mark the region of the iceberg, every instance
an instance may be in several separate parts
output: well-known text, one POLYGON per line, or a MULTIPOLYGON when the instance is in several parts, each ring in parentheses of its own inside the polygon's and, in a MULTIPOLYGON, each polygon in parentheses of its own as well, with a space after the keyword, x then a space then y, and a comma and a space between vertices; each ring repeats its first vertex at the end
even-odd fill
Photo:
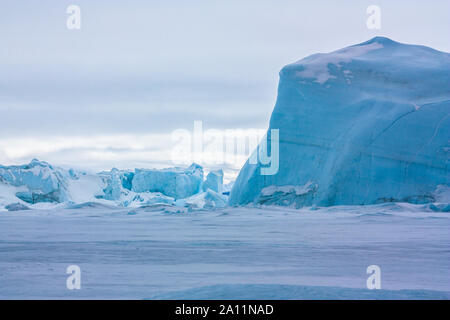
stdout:
POLYGON ((14 196, 26 203, 33 204, 40 202, 62 202, 69 199, 68 195, 66 179, 66 173, 56 168, 45 162, 34 159, 28 164, 16 166, 0 166, 0 183, 15 187, 21 187, 14 196))
POLYGON ((203 190, 206 191, 207 189, 211 189, 217 193, 222 194, 223 188, 223 170, 217 170, 209 172, 203 184, 203 190))
POLYGON ((260 204, 269 205, 286 205, 296 207, 307 205, 311 205, 312 196, 313 196, 317 188, 317 185, 309 182, 302 186, 293 186, 289 185, 281 186, 277 186, 273 185, 263 188, 256 202, 260 204))
POLYGON ((279 129, 279 168, 277 173, 272 175, 261 175, 262 164, 252 164, 248 161, 241 170, 230 194, 229 205, 241 205, 252 203, 269 203, 299 207, 307 205, 329 206, 346 204, 357 205, 391 202, 429 203, 438 200, 436 196, 446 186, 450 184, 450 54, 423 46, 402 44, 383 37, 376 37, 368 41, 326 54, 316 54, 286 66, 281 70, 276 104, 270 120, 269 130, 279 129), (296 191, 308 185, 306 193, 296 191))
POLYGON ((174 205, 175 199, 158 192, 147 192, 139 193, 129 192, 120 204, 124 207, 137 207, 157 204, 161 204, 174 205))
POLYGON ((156 169, 136 169, 132 182, 132 191, 137 193, 146 192, 159 192, 167 196, 177 199, 184 199, 200 192, 202 187, 203 179, 203 168, 197 164, 193 164, 187 168, 176 167, 158 170, 156 169))
POLYGON ((134 173, 129 171, 123 170, 119 170, 114 167, 111 171, 107 172, 103 172, 99 173, 99 175, 106 186, 103 190, 103 194, 98 195, 97 198, 101 199, 112 200, 119 200, 128 194, 131 189, 131 182, 134 176, 134 173))
POLYGON ((14 166, 0 166, 0 210, 18 210, 29 207, 34 209, 41 208, 46 208, 60 204, 65 204, 70 208, 77 204, 94 203, 111 206, 132 207, 146 206, 156 204, 163 204, 175 206, 177 200, 182 200, 199 194, 206 198, 209 206, 221 205, 228 200, 224 197, 214 195, 222 189, 223 174, 221 170, 211 172, 203 182, 203 168, 195 163, 187 168, 150 169, 120 170, 115 168, 95 174, 71 169, 67 170, 53 166, 45 162, 34 159, 29 164, 14 166))

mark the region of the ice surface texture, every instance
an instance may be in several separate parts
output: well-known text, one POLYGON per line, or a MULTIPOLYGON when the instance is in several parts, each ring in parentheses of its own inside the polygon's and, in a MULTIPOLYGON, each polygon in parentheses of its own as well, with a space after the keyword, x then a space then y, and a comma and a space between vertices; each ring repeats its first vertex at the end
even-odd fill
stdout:
POLYGON ((274 175, 260 175, 260 165, 245 164, 231 192, 230 201, 232 205, 256 202, 298 206, 309 205, 370 204, 381 202, 400 201, 416 203, 424 203, 436 201, 435 191, 441 186, 448 186, 450 182, 449 162, 450 152, 450 54, 422 46, 401 44, 386 38, 376 37, 366 42, 326 54, 316 54, 286 66, 281 70, 277 101, 271 117, 269 129, 279 129, 280 141, 279 150, 279 171, 274 175), (262 190, 271 186, 277 187, 292 186, 291 193, 276 192, 267 197, 262 190), (316 186, 308 192, 298 194, 294 188, 308 186, 316 186))
POLYGON ((159 205, 136 208, 111 208, 93 203, 66 209, 38 210, 0 213, 1 288, 0 299, 261 299, 450 299, 450 215, 445 212, 435 212, 425 205, 388 203, 364 206, 344 206, 294 209, 283 207, 269 207, 259 208, 237 207, 181 213, 182 208, 159 205), (68 290, 66 286, 66 268, 74 263, 81 268, 81 290, 68 290), (368 266, 374 264, 381 268, 381 290, 368 290, 366 284, 368 266))

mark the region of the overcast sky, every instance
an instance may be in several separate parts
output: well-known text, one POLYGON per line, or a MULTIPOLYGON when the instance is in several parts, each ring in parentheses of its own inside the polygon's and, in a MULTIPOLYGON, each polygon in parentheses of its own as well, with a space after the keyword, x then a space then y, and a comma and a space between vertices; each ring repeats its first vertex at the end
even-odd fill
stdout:
POLYGON ((450 52, 450 1, 297 1, 263 0, 253 1, 233 0, 173 1, 43 0, 2 0, 0 6, 0 164, 7 164, 27 162, 35 157, 63 166, 90 167, 97 169, 171 166, 167 153, 170 148, 170 133, 177 128, 192 129, 194 120, 202 120, 205 128, 266 128, 275 102, 279 70, 285 65, 317 52, 327 52, 365 41, 377 35, 387 36, 396 41, 426 45, 442 51, 450 52), (67 8, 71 3, 81 7, 81 30, 68 30, 66 26, 67 8), (381 30, 368 30, 366 9, 371 3, 381 7, 381 30))

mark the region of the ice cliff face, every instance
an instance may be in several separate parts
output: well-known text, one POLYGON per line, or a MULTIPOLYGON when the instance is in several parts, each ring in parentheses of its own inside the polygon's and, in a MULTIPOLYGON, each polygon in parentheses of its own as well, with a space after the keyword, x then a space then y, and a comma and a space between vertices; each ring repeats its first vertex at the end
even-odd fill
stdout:
POLYGON ((194 164, 187 168, 188 169, 178 168, 179 167, 160 170, 144 169, 136 169, 132 184, 132 191, 137 192, 160 192, 166 195, 179 199, 186 198, 200 192, 203 180, 203 170, 201 166, 194 164))
POLYGON ((203 188, 206 192, 209 188, 210 189, 217 193, 222 194, 223 188, 223 170, 217 170, 209 172, 203 185, 203 188))
POLYGON ((441 186, 450 186, 450 54, 422 46, 401 44, 386 38, 377 37, 366 42, 326 54, 315 54, 281 69, 277 100, 270 122, 270 129, 279 129, 279 171, 274 175, 260 175, 260 165, 245 164, 230 194, 230 204, 264 203, 299 206, 310 205, 368 204, 389 201, 402 201, 418 203, 436 201, 436 190, 441 186))

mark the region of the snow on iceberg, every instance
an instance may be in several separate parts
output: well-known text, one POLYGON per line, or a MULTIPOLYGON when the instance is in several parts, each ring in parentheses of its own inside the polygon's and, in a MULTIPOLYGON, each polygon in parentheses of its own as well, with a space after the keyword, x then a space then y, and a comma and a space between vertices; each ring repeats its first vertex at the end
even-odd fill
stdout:
POLYGON ((450 54, 423 46, 402 44, 383 37, 376 37, 366 42, 330 53, 313 55, 281 69, 277 101, 271 117, 269 129, 279 129, 279 171, 273 175, 260 175, 261 164, 244 164, 230 195, 230 205, 264 202, 267 201, 287 205, 316 205, 327 206, 343 204, 368 204, 393 201, 420 203, 435 202, 438 185, 450 186, 450 54), (266 188, 270 186, 304 186, 308 183, 317 186, 314 190, 310 190, 306 196, 280 190, 268 196, 266 188))
POLYGON ((115 168, 108 172, 102 172, 98 174, 102 179, 106 186, 103 190, 103 194, 98 195, 97 198, 101 199, 112 200, 119 200, 128 194, 131 189, 131 182, 134 176, 134 173, 129 171, 123 170, 119 170, 115 168))
MULTIPOLYGON (((68 200, 68 196, 66 178, 64 172, 56 168, 45 162, 34 159, 28 164, 16 166, 0 166, 0 183, 9 186, 23 188, 17 188, 16 197, 26 203, 33 204, 40 202, 62 202, 68 200)), ((10 188, 11 191, 16 189, 10 188)))
POLYGON ((45 162, 34 159, 27 165, 0 166, 0 209, 10 209, 19 210, 19 208, 31 207, 35 209, 51 207, 60 203, 81 203, 91 201, 96 201, 98 195, 103 194, 104 182, 100 176, 83 172, 78 172, 72 169, 68 170, 53 166, 45 162))
POLYGON ((162 204, 175 205, 175 199, 171 197, 165 195, 159 192, 145 192, 141 193, 129 192, 124 198, 120 204, 124 207, 137 207, 156 204, 162 204))
POLYGON ((105 198, 104 188, 108 187, 104 177, 100 173, 99 175, 90 173, 82 172, 75 172, 73 169, 69 170, 70 174, 66 181, 69 198, 70 199, 66 202, 75 203, 94 202, 105 198))
POLYGON ((306 205, 311 205, 313 195, 317 188, 317 185, 309 182, 302 186, 294 186, 290 185, 280 186, 271 185, 262 189, 258 199, 257 198, 257 203, 261 204, 270 205, 285 205, 298 207, 306 205))

